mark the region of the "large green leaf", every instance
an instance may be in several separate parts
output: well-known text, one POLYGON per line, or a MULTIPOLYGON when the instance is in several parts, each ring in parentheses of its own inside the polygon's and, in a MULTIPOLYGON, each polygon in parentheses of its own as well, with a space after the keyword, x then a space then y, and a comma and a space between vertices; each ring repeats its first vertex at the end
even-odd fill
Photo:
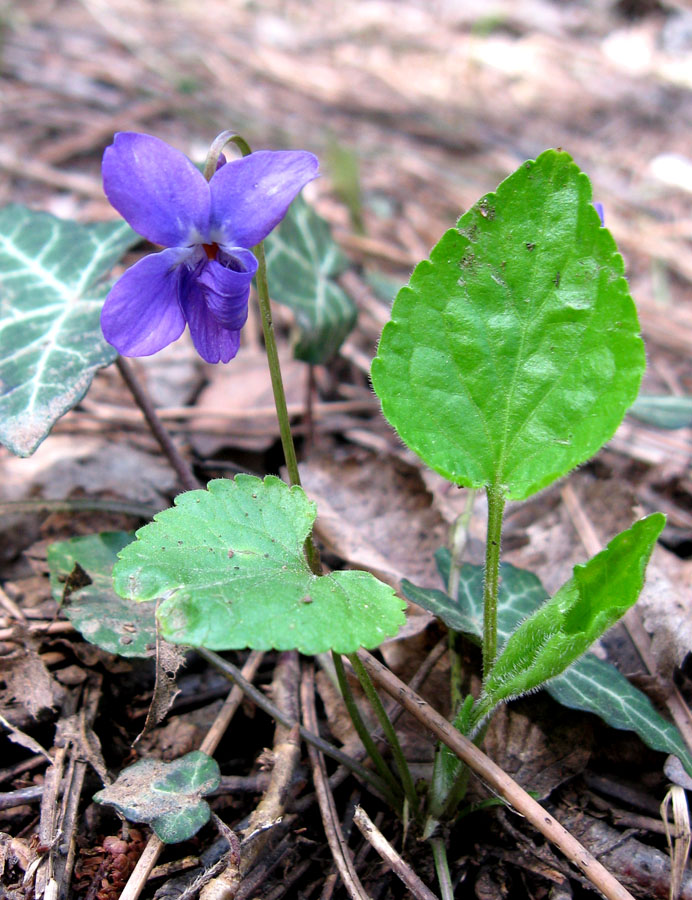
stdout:
POLYGON ((63 612, 85 639, 111 653, 129 657, 151 657, 155 656, 156 636, 155 603, 136 604, 117 595, 113 588, 112 569, 117 560, 117 553, 134 540, 132 532, 106 532, 74 538, 50 544, 47 553, 52 593, 56 601, 62 604, 63 612))
MULTIPOLYGON (((586 653, 566 670, 543 686, 552 697, 564 706, 596 714, 612 727, 623 730, 633 730, 649 747, 662 752, 675 754, 692 775, 692 757, 675 726, 664 719, 654 708, 647 696, 636 688, 611 664, 599 659, 591 653, 586 653)), ((461 567, 459 588, 456 601, 439 591, 417 587, 406 581, 401 583, 405 597, 440 617, 450 628, 462 632, 476 643, 481 644, 483 621, 483 567, 465 564, 461 567)), ((498 608, 498 651, 502 651, 509 637, 523 621, 550 599, 540 581, 533 573, 502 563, 498 608)), ((447 583, 450 567, 450 556, 448 550, 439 550, 436 556, 442 579, 447 583)))
POLYGON ((284 220, 265 241, 269 284, 272 298, 292 309, 300 332, 294 351, 298 359, 315 364, 327 362, 335 354, 355 324, 357 312, 352 300, 341 288, 336 279, 349 263, 332 238, 329 225, 300 196, 293 202, 284 220))
POLYGON ((389 587, 363 571, 339 571, 321 577, 311 573, 302 548, 316 516, 315 505, 309 501, 300 487, 290 487, 276 477, 258 478, 241 474, 233 480, 218 479, 209 483, 208 490, 191 491, 176 497, 176 506, 156 515, 154 522, 137 531, 138 540, 124 549, 114 570, 116 591, 124 597, 140 601, 163 598, 157 611, 164 639, 177 643, 213 649, 296 649, 311 655, 331 649, 343 653, 353 652, 361 646, 371 648, 395 633, 404 622, 403 603, 389 587))
POLYGON ((30 455, 47 435, 57 419, 78 403, 87 391, 95 371, 113 361, 118 353, 101 337, 100 310, 109 286, 102 280, 124 252, 141 239, 124 222, 83 225, 13 204, 0 210, 0 441, 20 457, 30 455))
POLYGON ((97 803, 113 806, 130 821, 150 824, 157 836, 166 843, 175 843, 189 839, 209 820, 211 813, 209 805, 201 797, 217 789, 220 782, 220 772, 217 762, 202 751, 193 751, 171 762, 165 762, 153 759, 142 759, 121 772, 116 781, 93 796, 97 803))
POLYGON ((472 488, 498 484, 510 499, 525 499, 594 454, 612 435, 636 396, 646 361, 635 310, 623 273, 623 264, 610 232, 602 226, 591 200, 591 184, 566 153, 552 150, 525 164, 467 212, 414 271, 410 283, 399 292, 372 366, 372 381, 386 416, 402 438, 428 465, 453 482, 472 488))

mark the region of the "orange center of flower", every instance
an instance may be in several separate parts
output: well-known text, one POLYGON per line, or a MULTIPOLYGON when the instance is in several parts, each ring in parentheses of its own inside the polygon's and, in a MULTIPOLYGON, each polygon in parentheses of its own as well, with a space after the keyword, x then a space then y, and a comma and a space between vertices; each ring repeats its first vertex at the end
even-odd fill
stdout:
POLYGON ((212 260, 216 259, 217 254, 218 250, 218 244, 214 243, 210 244, 204 244, 202 245, 207 255, 208 259, 212 260))

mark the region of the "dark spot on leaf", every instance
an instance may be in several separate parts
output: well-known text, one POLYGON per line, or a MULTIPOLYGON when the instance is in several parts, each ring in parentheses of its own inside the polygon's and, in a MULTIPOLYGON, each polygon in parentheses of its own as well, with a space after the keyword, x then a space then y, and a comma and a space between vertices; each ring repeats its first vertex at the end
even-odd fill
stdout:
POLYGON ((253 499, 257 499, 257 495, 258 494, 254 493, 251 495, 253 499))
POLYGON ((535 246, 536 246, 535 242, 526 242, 526 247, 529 252, 534 250, 535 246))
POLYGON ((133 642, 133 638, 127 635, 124 635, 119 638, 119 643, 123 645, 128 645, 132 643, 133 642))
POLYGON ((305 604, 309 604, 313 602, 313 600, 309 595, 305 595, 305 596, 301 598, 301 602, 305 604))
POLYGON ((561 276, 559 271, 558 271, 555 276, 554 283, 556 288, 559 287, 560 281, 561 276))
POLYGON ((237 565, 233 567, 234 570, 238 570, 241 568, 237 565))
POLYGON ((229 559, 233 557, 234 555, 234 551, 231 549, 229 549, 228 552, 228 557, 229 559))
POLYGON ((266 560, 267 559, 269 558, 269 555, 269 554, 267 553, 263 554, 263 556, 266 560))

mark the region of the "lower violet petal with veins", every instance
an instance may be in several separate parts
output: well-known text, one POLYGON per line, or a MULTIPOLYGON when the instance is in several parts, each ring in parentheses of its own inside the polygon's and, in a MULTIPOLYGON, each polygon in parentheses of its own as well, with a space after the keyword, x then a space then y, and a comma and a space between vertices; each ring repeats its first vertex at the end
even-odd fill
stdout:
POLYGON ((110 202, 133 228, 149 240, 169 248, 140 260, 118 280, 106 298, 101 319, 104 338, 124 356, 149 356, 179 338, 188 323, 194 344, 201 357, 211 363, 230 361, 238 352, 240 331, 246 320, 250 285, 258 264, 249 248, 260 242, 284 217, 289 205, 302 188, 319 174, 317 157, 305 151, 260 151, 220 166, 209 183, 185 156, 156 137, 126 132, 116 134, 112 145, 105 150, 102 166, 104 189, 110 202))

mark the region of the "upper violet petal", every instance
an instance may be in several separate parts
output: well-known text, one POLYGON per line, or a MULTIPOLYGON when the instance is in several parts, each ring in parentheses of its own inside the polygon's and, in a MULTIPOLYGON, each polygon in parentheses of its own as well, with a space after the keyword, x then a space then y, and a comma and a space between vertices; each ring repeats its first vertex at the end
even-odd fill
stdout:
POLYGON ((208 261, 197 278, 206 306, 220 325, 225 329, 240 330, 247 320, 250 285, 258 265, 257 261, 250 251, 234 247, 232 255, 222 251, 217 259, 208 261))
POLYGON ((105 339, 123 355, 136 357, 152 355, 179 338, 185 327, 185 318, 179 303, 179 283, 186 269, 183 261, 187 253, 178 249, 169 249, 144 257, 125 272, 111 289, 105 301, 101 314, 101 326, 105 339))
POLYGON ((208 363, 228 362, 237 355, 240 343, 240 330, 225 329, 210 312, 205 303, 201 288, 193 274, 189 273, 186 279, 180 284, 180 301, 190 329, 190 333, 195 347, 200 356, 208 363))
POLYGON ((137 232, 152 242, 167 247, 185 246, 208 242, 210 208, 211 204, 209 187, 203 176, 186 156, 156 137, 132 132, 116 133, 113 143, 104 152, 102 167, 104 190, 111 204, 137 232))
POLYGON ((249 248, 255 246, 282 220, 291 202, 305 185, 318 176, 318 159, 307 151, 257 151, 248 156, 230 161, 214 174, 209 184, 211 192, 211 233, 213 241, 249 248))

